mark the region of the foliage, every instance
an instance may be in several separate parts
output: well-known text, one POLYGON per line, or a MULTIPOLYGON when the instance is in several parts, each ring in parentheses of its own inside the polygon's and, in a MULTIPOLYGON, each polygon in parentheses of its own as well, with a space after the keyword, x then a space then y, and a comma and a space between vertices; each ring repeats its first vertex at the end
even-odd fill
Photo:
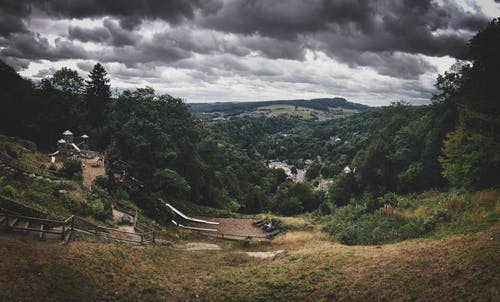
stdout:
POLYGON ((63 165, 59 171, 60 172, 65 175, 68 179, 79 180, 83 179, 82 178, 82 165, 81 160, 68 158, 63 161, 63 165))
POLYGON ((454 191, 443 193, 427 192, 419 195, 405 196, 400 196, 393 193, 385 195, 376 202, 381 205, 377 210, 373 211, 366 206, 369 202, 365 200, 360 203, 351 203, 346 206, 337 209, 329 216, 321 218, 327 222, 325 230, 344 244, 378 244, 432 235, 460 233, 481 230, 499 221, 500 215, 497 208, 500 204, 500 193, 496 191, 485 191, 474 193, 462 193, 454 191))
MULTIPOLYGON (((497 77, 500 48, 500 19, 494 19, 470 41, 471 63, 458 62, 448 71, 438 77, 436 83, 439 92, 429 106, 412 106, 403 100, 374 110, 339 99, 298 100, 263 103, 192 105, 192 110, 234 116, 258 106, 281 104, 327 110, 337 106, 363 111, 348 117, 324 121, 302 119, 296 116, 258 117, 235 117, 222 120, 204 121, 195 116, 183 100, 167 95, 158 95, 149 87, 125 91, 112 98, 107 72, 101 64, 96 64, 84 84, 77 72, 65 67, 35 85, 23 79, 5 64, 0 63, 0 78, 5 85, 0 90, 0 98, 8 110, 0 114, 0 131, 33 139, 43 148, 52 149, 63 128, 91 134, 94 147, 106 148, 108 180, 99 179, 96 186, 118 192, 127 200, 132 200, 154 217, 165 220, 170 214, 157 198, 162 198, 180 205, 203 205, 226 210, 253 213, 272 210, 280 213, 293 215, 318 209, 323 213, 336 213, 338 207, 363 206, 365 212, 355 219, 363 227, 356 228, 345 225, 346 234, 353 234, 365 241, 390 240, 377 236, 370 238, 363 235, 362 229, 377 228, 376 221, 380 219, 382 234, 390 227, 400 235, 426 232, 433 222, 410 218, 389 217, 376 214, 384 204, 395 204, 388 193, 407 194, 449 186, 470 189, 500 186, 500 180, 496 175, 500 167, 500 127, 497 77), (276 160, 292 164, 292 174, 298 174, 298 169, 307 169, 305 183, 293 184, 281 170, 269 170, 264 163, 276 160), (311 188, 326 179, 331 183, 327 195, 311 188), (114 182, 113 171, 126 176, 123 182, 114 182), (354 172, 346 174, 342 171, 348 165, 354 172)), ((14 147, 8 143, 0 145, 0 155, 7 160, 40 165, 38 159, 28 154, 35 146, 14 147)), ((71 178, 81 178, 81 166, 75 162, 65 162, 62 172, 71 178)), ((94 201, 92 211, 98 216, 107 211, 106 197, 89 196, 94 201)))
POLYGON ((500 104, 498 100, 498 84, 495 79, 500 65, 499 55, 500 51, 500 18, 491 21, 486 27, 471 39, 470 46, 473 63, 455 71, 449 85, 454 88, 443 97, 441 101, 455 103, 459 112, 459 118, 454 131, 448 134, 443 151, 443 155, 440 159, 443 169, 443 174, 455 187, 480 188, 495 186, 500 184, 500 179, 496 177, 500 164, 499 152, 500 148, 500 120, 498 116, 500 112, 500 104))
POLYGON ((352 198, 358 196, 360 190, 359 189, 358 184, 355 178, 354 173, 347 173, 341 172, 334 180, 332 184, 328 187, 329 198, 331 202, 337 206, 343 206, 348 204, 352 198))
POLYGON ((88 120, 91 121, 93 126, 98 127, 102 127, 105 121, 104 121, 106 114, 105 110, 111 96, 111 92, 109 84, 110 80, 107 76, 107 72, 101 64, 97 62, 88 75, 89 79, 85 81, 85 94, 89 109, 88 114, 88 120))
POLYGON ((15 197, 13 196, 17 195, 17 189, 13 186, 9 184, 8 184, 4 186, 3 185, 1 192, 4 195, 8 197, 15 197))
POLYGON ((310 212, 318 208, 324 198, 320 192, 313 190, 309 184, 305 183, 298 183, 294 184, 288 183, 279 187, 274 199, 272 210, 283 215, 295 215, 304 212, 310 212))

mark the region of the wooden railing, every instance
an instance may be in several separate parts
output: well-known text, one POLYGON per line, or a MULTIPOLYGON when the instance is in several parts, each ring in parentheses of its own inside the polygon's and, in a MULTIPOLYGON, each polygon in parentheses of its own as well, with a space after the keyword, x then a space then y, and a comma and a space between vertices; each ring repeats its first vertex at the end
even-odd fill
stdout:
POLYGON ((7 230, 17 230, 27 232, 31 232, 40 233, 40 238, 43 239, 46 234, 53 234, 59 236, 64 244, 66 244, 70 241, 74 222, 74 216, 69 216, 65 221, 47 219, 25 216, 7 213, 0 213, 2 219, 2 223, 7 230), (29 226, 35 224, 36 228, 31 227, 29 226))
POLYGON ((75 223, 74 230, 76 231, 95 236, 96 239, 103 238, 107 240, 127 243, 136 244, 150 244, 155 243, 155 235, 154 231, 144 232, 139 233, 135 232, 129 232, 120 230, 113 228, 101 226, 96 225, 85 220, 79 217, 75 217, 75 223))

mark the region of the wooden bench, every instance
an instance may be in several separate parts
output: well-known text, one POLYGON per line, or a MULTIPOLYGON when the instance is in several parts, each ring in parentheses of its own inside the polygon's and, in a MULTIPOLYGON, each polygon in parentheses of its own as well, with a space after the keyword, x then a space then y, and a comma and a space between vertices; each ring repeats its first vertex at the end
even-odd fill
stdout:
POLYGON ((279 230, 275 230, 271 232, 266 236, 266 237, 270 239, 274 237, 279 233, 281 232, 279 230))

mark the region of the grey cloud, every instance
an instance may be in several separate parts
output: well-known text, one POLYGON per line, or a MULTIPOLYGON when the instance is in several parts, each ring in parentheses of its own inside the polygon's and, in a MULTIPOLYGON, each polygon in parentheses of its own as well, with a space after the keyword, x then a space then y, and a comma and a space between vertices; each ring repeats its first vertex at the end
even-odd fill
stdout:
POLYGON ((102 43, 110 40, 111 36, 109 31, 105 28, 101 27, 92 28, 92 29, 85 28, 78 26, 70 26, 68 29, 68 35, 71 40, 78 40, 84 42, 97 42, 102 43))
POLYGON ((32 0, 32 4, 39 7, 48 14, 63 18, 89 18, 111 16, 115 17, 121 20, 121 25, 128 29, 134 28, 144 19, 160 19, 176 24, 184 20, 193 18, 197 10, 204 10, 208 13, 216 11, 221 5, 221 0, 194 0, 190 1, 184 0, 170 0, 166 1, 148 0, 131 0, 127 1, 119 0, 72 0, 60 1, 54 0, 36 1, 32 0))
POLYGON ((57 70, 55 68, 51 67, 52 68, 44 69, 40 69, 37 73, 32 76, 35 78, 43 78, 48 76, 52 76, 57 70))
POLYGON ((28 31, 25 24, 23 20, 26 18, 28 18, 31 12, 31 7, 22 1, 14 0, 2 0, 0 7, 0 36, 8 36, 13 33, 22 33, 28 31))
MULTIPOLYGON (((420 55, 466 58, 466 44, 471 35, 488 21, 480 11, 466 12, 451 0, 432 1, 394 0, 367 1, 359 0, 297 0, 279 1, 257 0, 175 0, 165 1, 143 0, 64 0, 32 0, 20 1, 4 0, 0 9, 0 35, 1 55, 19 63, 18 67, 27 66, 23 60, 91 59, 109 63, 118 61, 133 69, 148 64, 182 66, 186 58, 191 58, 197 54, 210 55, 258 56, 275 59, 304 60, 308 51, 320 51, 352 67, 367 66, 384 75, 414 80, 426 72, 436 70, 420 55), (67 39, 58 38, 54 45, 41 35, 31 32, 25 27, 33 10, 42 11, 44 15, 57 19, 102 19, 102 26, 87 28, 80 26, 68 26, 67 39), (142 36, 140 32, 145 20, 159 20, 170 23, 151 38, 142 36), (76 41, 100 43, 97 49, 84 49, 76 41)), ((210 58, 223 65, 211 70, 202 66, 189 67, 206 69, 206 74, 217 73, 226 65, 230 73, 265 76, 273 76, 273 71, 265 68, 258 70, 233 58, 225 60, 210 58)))
POLYGON ((39 60, 44 59, 53 61, 63 59, 68 59, 79 58, 83 59, 87 58, 87 51, 84 49, 75 45, 69 41, 58 38, 55 41, 55 46, 50 45, 47 39, 35 33, 15 33, 17 34, 12 34, 9 40, 9 45, 0 51, 0 54, 5 57, 11 57, 21 59, 39 60))
POLYGON ((84 62, 79 62, 76 64, 79 69, 84 72, 89 72, 94 66, 96 64, 89 61, 82 61, 84 62))
POLYGON ((116 23, 108 18, 103 21, 104 27, 108 30, 111 36, 112 42, 113 45, 118 46, 130 45, 134 45, 139 38, 138 34, 125 30, 116 23))
POLYGON ((153 64, 139 64, 134 68, 132 68, 120 65, 121 66, 114 66, 110 65, 106 66, 107 71, 108 69, 109 74, 115 77, 128 81, 132 78, 134 80, 138 78, 143 79, 153 80, 161 78, 161 72, 156 68, 157 66, 153 64))
POLYGON ((127 45, 134 45, 141 39, 137 33, 123 29, 119 24, 120 23, 114 21, 109 18, 105 18, 102 23, 104 27, 85 28, 78 26, 70 26, 68 29, 68 38, 71 40, 79 40, 83 42, 97 42, 119 47, 127 45))
POLYGON ((247 36, 240 39, 241 44, 247 47, 252 50, 258 51, 264 56, 269 58, 276 59, 282 58, 296 60, 304 60, 305 54, 305 46, 299 41, 278 41, 265 37, 255 35, 251 36, 247 36))
MULTIPOLYGON (((321 33, 337 33, 343 37, 355 36, 363 41, 375 43, 380 35, 387 32, 399 39, 392 39, 386 47, 380 43, 376 45, 381 51, 388 50, 398 50, 416 53, 423 50, 429 53, 437 52, 454 55, 456 43, 446 47, 440 45, 434 50, 434 42, 439 39, 433 37, 434 30, 450 28, 456 30, 463 29, 471 31, 475 31, 489 20, 480 13, 473 14, 464 11, 452 2, 445 2, 446 6, 439 6, 436 2, 428 0, 416 1, 385 0, 381 1, 339 0, 333 1, 306 0, 277 1, 253 0, 238 0, 227 3, 218 13, 195 21, 202 26, 228 32, 249 35, 256 34, 280 40, 296 41, 300 36, 321 33)), ((461 37, 461 48, 465 49, 467 37, 461 37)))
POLYGON ((24 69, 28 68, 29 65, 31 61, 27 59, 12 57, 4 57, 0 55, 0 59, 12 67, 17 71, 20 71, 24 69))

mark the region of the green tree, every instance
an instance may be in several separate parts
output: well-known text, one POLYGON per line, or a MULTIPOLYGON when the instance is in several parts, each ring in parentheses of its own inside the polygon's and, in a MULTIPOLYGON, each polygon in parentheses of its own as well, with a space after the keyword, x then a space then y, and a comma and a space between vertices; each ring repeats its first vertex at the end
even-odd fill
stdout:
POLYGON ((52 86, 58 90, 70 94, 77 95, 83 93, 84 83, 84 79, 79 75, 77 71, 70 69, 64 66, 63 68, 55 72, 52 77, 44 79, 49 81, 52 86))
POLYGON ((354 173, 348 173, 340 172, 334 179, 332 183, 328 189, 328 196, 330 201, 338 207, 347 205, 351 199, 357 196, 360 192, 358 184, 354 176, 354 173))
POLYGON ((320 162, 315 161, 310 165, 305 174, 305 176, 307 180, 311 180, 319 176, 322 166, 320 162))
POLYGON ((92 121, 92 125, 99 128, 104 125, 105 112, 106 106, 110 99, 111 95, 110 84, 109 85, 110 80, 107 76, 107 73, 103 66, 99 63, 97 63, 90 72, 88 76, 89 80, 85 80, 85 92, 88 104, 89 121, 92 121))
POLYGON ((167 168, 163 169, 157 170, 154 175, 158 188, 167 198, 175 200, 184 200, 188 199, 191 188, 185 179, 175 171, 167 168))
POLYGON ((451 184, 457 187, 475 188, 493 186, 500 184, 500 179, 496 176, 500 167, 499 153, 500 149, 500 119, 498 115, 500 111, 500 102, 498 101, 499 89, 497 73, 500 67, 500 19, 493 20, 482 30, 473 37, 470 42, 470 50, 473 61, 472 66, 458 70, 454 77, 446 87, 454 87, 451 91, 442 98, 441 102, 452 102, 456 105, 459 116, 455 130, 448 135, 445 141, 442 156, 440 160, 443 170, 443 175, 449 180, 451 184))
MULTIPOLYGON (((500 142, 495 135, 487 132, 479 132, 466 124, 476 120, 491 124, 492 122, 489 117, 484 114, 462 109, 460 117, 456 129, 447 136, 443 150, 443 156, 439 159, 443 168, 443 174, 450 182, 454 187, 464 187, 469 189, 494 186, 499 183, 497 175, 500 168, 500 142)), ((496 128, 500 128, 500 121, 497 117, 496 121, 496 128)))

